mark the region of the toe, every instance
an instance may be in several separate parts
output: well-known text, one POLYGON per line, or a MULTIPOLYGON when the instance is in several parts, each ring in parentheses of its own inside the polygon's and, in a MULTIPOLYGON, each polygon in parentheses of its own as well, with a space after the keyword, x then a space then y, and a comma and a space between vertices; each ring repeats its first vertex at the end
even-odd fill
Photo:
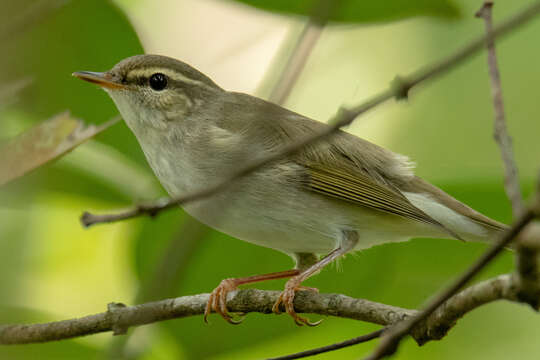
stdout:
POLYGON ((296 288, 296 291, 311 291, 317 293, 319 293, 319 289, 317 288, 304 286, 300 286, 296 288))
POLYGON ((237 324, 241 323, 243 319, 237 320, 233 319, 229 313, 226 304, 227 298, 227 294, 231 291, 235 290, 237 286, 234 279, 224 279, 217 288, 212 291, 205 309, 204 320, 207 323, 207 318, 209 314, 213 311, 219 314, 228 322, 232 324, 237 324))
POLYGON ((320 324, 322 320, 316 322, 312 322, 308 319, 298 315, 294 308, 294 299, 297 291, 306 290, 318 292, 318 289, 301 286, 297 284, 291 279, 287 284, 284 290, 274 305, 272 310, 276 313, 280 314, 279 306, 282 302, 284 304, 286 312, 291 316, 297 325, 300 326, 306 325, 311 326, 316 326, 320 324))
POLYGON ((285 307, 287 314, 289 314, 293 319, 298 326, 303 326, 305 322, 305 319, 298 315, 294 309, 294 290, 292 293, 286 290, 286 294, 284 302, 285 307))
POLYGON ((280 306, 283 301, 283 293, 281 293, 277 300, 274 304, 272 308, 272 312, 276 314, 281 314, 280 306))
POLYGON ((228 292, 222 291, 219 297, 219 305, 218 310, 217 310, 222 317, 228 322, 233 325, 237 325, 243 322, 244 318, 245 317, 241 317, 237 319, 233 319, 233 318, 228 311, 226 304, 227 296, 228 292))
POLYGON ((322 319, 318 321, 314 322, 311 322, 308 318, 304 317, 301 316, 296 313, 292 304, 289 308, 287 305, 287 312, 293 319, 298 326, 302 326, 305 325, 313 327, 319 325, 322 321, 322 319))
POLYGON ((204 320, 207 324, 208 322, 208 317, 214 310, 214 312, 218 312, 217 306, 217 302, 221 288, 218 286, 217 288, 213 290, 209 297, 208 301, 205 308, 204 316, 204 320))
POLYGON ((208 319, 207 319, 209 315, 212 311, 213 296, 213 292, 210 296, 205 308, 204 315, 204 317, 203 318, 205 323, 208 323, 208 319))

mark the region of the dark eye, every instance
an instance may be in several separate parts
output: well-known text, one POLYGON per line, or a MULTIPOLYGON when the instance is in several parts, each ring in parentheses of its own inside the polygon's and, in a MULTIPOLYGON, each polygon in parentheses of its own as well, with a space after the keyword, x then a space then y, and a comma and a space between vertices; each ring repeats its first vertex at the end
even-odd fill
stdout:
POLYGON ((154 73, 149 79, 149 84, 151 88, 157 91, 163 90, 167 85, 167 78, 164 74, 160 73, 154 73))

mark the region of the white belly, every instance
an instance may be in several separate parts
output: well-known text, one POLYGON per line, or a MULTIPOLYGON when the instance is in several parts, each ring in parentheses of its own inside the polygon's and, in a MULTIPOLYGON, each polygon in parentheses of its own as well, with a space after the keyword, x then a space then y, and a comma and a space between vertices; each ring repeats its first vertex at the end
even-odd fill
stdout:
POLYGON ((280 201, 274 198, 267 201, 260 198, 253 198, 246 194, 232 194, 225 193, 206 200, 191 204, 187 204, 183 207, 189 214, 207 225, 234 237, 254 244, 279 250, 287 253, 306 252, 323 254, 330 251, 336 247, 337 241, 337 231, 325 221, 323 217, 314 220, 312 210, 308 209, 301 203, 293 203, 289 201, 280 201))

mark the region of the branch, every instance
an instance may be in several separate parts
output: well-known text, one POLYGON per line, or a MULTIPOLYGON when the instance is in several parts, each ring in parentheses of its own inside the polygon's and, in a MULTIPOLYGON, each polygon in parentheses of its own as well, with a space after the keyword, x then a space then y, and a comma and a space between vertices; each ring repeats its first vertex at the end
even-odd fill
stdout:
MULTIPOLYGON (((528 227, 519 238, 517 244, 517 254, 516 265, 519 276, 519 286, 520 290, 517 297, 522 301, 528 303, 533 309, 538 310, 540 305, 540 274, 539 264, 540 242, 540 224, 536 223, 528 227)), ((534 209, 536 209, 537 217, 540 217, 540 174, 538 175, 537 188, 534 209)))
MULTIPOLYGON (((173 319, 204 314, 204 311, 210 294, 199 294, 151 302, 133 306, 111 303, 105 312, 74 319, 38 324, 0 325, 0 345, 36 343, 60 340, 111 331, 116 335, 125 334, 128 328, 173 319)), ((457 320, 468 312, 480 306, 496 300, 504 299, 513 301, 517 300, 517 289, 512 275, 503 275, 474 285, 449 300, 436 312, 432 314, 416 327, 411 334, 420 345, 428 341, 441 339, 455 325, 457 320)), ((310 291, 297 292, 294 302, 295 310, 300 313, 309 313, 347 318, 387 326, 404 322, 401 320, 414 319, 418 311, 388 305, 338 294, 321 294, 310 291)), ((232 312, 247 313, 254 312, 271 314, 273 305, 281 293, 277 291, 266 291, 254 289, 246 289, 229 293, 227 300, 227 308, 232 312)))
POLYGON ((502 299, 519 302, 518 297, 519 288, 517 284, 518 278, 512 274, 504 274, 488 280, 480 282, 470 287, 455 295, 444 303, 425 320, 412 330, 416 341, 420 346, 431 340, 439 340, 443 338, 457 321, 469 312, 481 306, 494 301, 502 299))
POLYGON ((85 212, 81 218, 82 224, 87 227, 98 223, 106 223, 118 221, 144 215, 155 215, 162 211, 190 202, 208 197, 226 188, 236 180, 253 172, 263 166, 295 153, 307 145, 323 140, 342 127, 350 124, 360 115, 393 98, 400 99, 407 98, 410 90, 417 85, 429 79, 434 79, 460 64, 474 54, 483 49, 486 40, 501 37, 529 22, 540 13, 540 0, 536 2, 510 18, 495 28, 492 34, 479 37, 461 49, 440 61, 423 68, 405 77, 396 77, 390 87, 357 106, 348 109, 343 107, 339 109, 337 113, 329 122, 329 126, 319 133, 299 139, 298 141, 285 146, 279 151, 270 156, 258 159, 249 163, 233 174, 214 185, 184 196, 166 200, 158 203, 144 204, 114 214, 96 215, 85 212))
POLYGON ((371 360, 376 360, 391 355, 396 351, 399 344, 403 337, 410 333, 414 328, 427 319, 441 306, 464 286, 488 264, 506 247, 510 244, 513 239, 517 237, 522 230, 537 216, 537 209, 528 209, 509 230, 505 232, 501 238, 487 251, 464 273, 451 285, 432 300, 428 304, 425 309, 414 316, 397 324, 386 332, 383 336, 379 345, 371 355, 366 359, 371 360))
POLYGON ((512 205, 514 218, 518 218, 525 209, 519 183, 518 171, 515 163, 512 145, 512 140, 510 136, 506 125, 504 108, 502 96, 502 90, 499 70, 498 67, 494 39, 488 36, 493 33, 492 14, 493 1, 485 1, 481 9, 475 15, 476 17, 483 18, 485 22, 486 34, 488 35, 487 46, 487 55, 492 91, 494 112, 495 116, 494 127, 494 138, 499 147, 505 170, 505 175, 504 186, 508 197, 512 205))
MULTIPOLYGON (((493 32, 491 10, 493 5, 492 1, 485 1, 483 7, 476 13, 476 17, 483 17, 486 25, 486 42, 488 49, 488 61, 492 83, 492 89, 495 113, 495 139, 499 145, 505 168, 505 188, 512 205, 515 218, 519 218, 516 224, 509 230, 462 275, 457 281, 431 301, 424 311, 420 312, 417 316, 398 324, 385 333, 380 344, 368 359, 373 360, 380 359, 395 352, 402 338, 421 322, 439 309, 447 299, 451 297, 464 286, 489 263, 538 215, 540 207, 536 204, 530 210, 524 210, 520 191, 516 165, 514 161, 511 140, 505 124, 500 77, 497 65, 494 42, 496 30, 493 32)), ((518 269, 520 275, 516 282, 517 298, 532 305, 536 309, 540 301, 537 297, 540 293, 539 277, 536 251, 519 245, 521 239, 518 243, 518 269)))
POLYGON ((278 104, 283 104, 289 95, 305 65, 311 53, 323 30, 339 1, 337 0, 320 0, 314 8, 298 39, 292 52, 288 59, 280 76, 268 100, 278 104))
MULTIPOLYGON (((184 221, 179 228, 181 230, 171 238, 160 255, 160 258, 153 270, 146 279, 143 279, 135 296, 133 302, 137 304, 169 297, 176 293, 176 290, 185 279, 187 272, 187 266, 196 249, 203 243, 202 238, 208 233, 209 229, 205 226, 190 217, 186 217, 184 221)), ((131 358, 126 356, 125 352, 130 336, 128 335, 124 337, 118 337, 113 340, 107 350, 108 358, 116 360, 131 358)))
MULTIPOLYGON (((495 116, 494 127, 494 138, 500 150, 505 172, 504 183, 504 188, 511 203, 514 218, 518 218, 525 208, 519 183, 518 170, 515 161, 512 145, 512 140, 510 136, 506 125, 504 108, 502 96, 502 89, 495 48, 495 43, 493 39, 488 39, 486 46, 488 52, 487 56, 492 90, 494 112, 495 116)), ((521 290, 519 296, 521 300, 531 305, 535 309, 539 309, 538 296, 540 293, 540 288, 538 264, 538 251, 522 242, 518 240, 517 253, 517 269, 520 276, 520 286, 521 290)), ((485 1, 483 5, 474 16, 484 19, 486 31, 488 35, 492 33, 492 10, 494 3, 493 1, 485 1)))
MULTIPOLYGON (((412 335, 420 346, 431 340, 441 340, 462 316, 478 307, 494 301, 504 299, 512 301, 518 301, 517 296, 518 288, 515 283, 517 279, 511 275, 501 275, 492 279, 481 282, 471 287, 456 295, 447 301, 424 321, 413 329, 412 335)), ((267 360, 281 360, 302 358, 336 350, 368 341, 381 336, 388 328, 383 328, 372 333, 338 343, 290 355, 267 360)))
POLYGON ((278 81, 269 97, 269 101, 278 104, 283 104, 289 95, 297 80, 322 32, 324 26, 314 22, 311 18, 305 25, 299 37, 292 53, 288 59, 283 71, 280 76, 278 81))
MULTIPOLYGON (((112 331, 116 334, 124 334, 129 327, 142 325, 175 318, 180 318, 203 314, 210 294, 201 294, 164 300, 132 306, 109 306, 109 311, 80 318, 49 323, 28 325, 8 325, 0 326, 0 344, 21 344, 59 340, 103 332, 112 331)), ((370 322, 383 325, 392 324, 414 314, 415 311, 387 305, 337 294, 320 294, 309 291, 301 291, 295 298, 295 309, 299 312, 337 316, 370 322)), ((281 293, 277 291, 265 291, 252 289, 231 292, 228 296, 227 303, 228 311, 245 313, 256 312, 271 314, 273 305, 281 293)))
POLYGON ((309 350, 300 352, 293 354, 267 359, 268 360, 289 360, 303 358, 320 354, 341 349, 347 347, 370 341, 377 338, 381 336, 385 330, 385 328, 383 328, 370 333, 338 343, 309 350))

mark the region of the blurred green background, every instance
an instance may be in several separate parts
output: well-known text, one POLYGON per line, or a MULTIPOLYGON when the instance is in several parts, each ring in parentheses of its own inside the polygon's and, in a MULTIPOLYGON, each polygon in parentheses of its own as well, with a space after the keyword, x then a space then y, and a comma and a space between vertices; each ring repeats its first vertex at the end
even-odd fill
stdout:
MULTIPOLYGON (((105 311, 107 302, 133 303, 211 291, 223 278, 278 271, 291 267, 291 259, 278 252, 248 244, 203 227, 177 209, 153 219, 144 218, 82 230, 77 218, 85 210, 104 211, 165 195, 152 174, 132 134, 122 122, 56 162, 0 189, 0 324, 58 320, 105 311)), ((225 0, 132 0, 14 1, 1 0, 0 26, 0 89, 24 77, 32 83, 8 100, 0 98, 0 143, 65 109, 91 123, 102 123, 117 113, 106 94, 69 76, 76 70, 106 70, 125 57, 143 52, 168 54, 193 64, 226 88, 267 97, 306 18, 273 13, 225 0)), ((360 118, 347 130, 410 157, 417 162, 417 173, 471 206, 500 221, 509 222, 512 214, 502 186, 502 165, 492 137, 492 106, 485 54, 478 55, 448 75, 413 91, 410 103, 389 103, 360 118)), ((396 74, 406 74, 447 54, 484 31, 483 22, 472 17, 483 1, 395 1, 392 6, 407 7, 396 16, 377 6, 361 8, 361 18, 330 24, 324 31, 285 106, 321 121, 330 118, 340 105, 356 103, 385 87, 396 74)), ((336 342, 376 329, 374 325, 330 317, 316 328, 296 327, 287 316, 254 315, 250 315, 241 326, 232 327, 214 315, 207 326, 199 316, 131 329, 129 336, 113 338, 110 333, 48 344, 0 347, 0 359, 253 359, 280 355, 336 342)), ((487 247, 483 244, 469 244, 448 240, 423 239, 373 248, 343 259, 340 270, 330 267, 306 283, 326 292, 335 292, 414 309, 456 276, 487 247)), ((421 348, 408 339, 396 354, 398 359, 506 359, 512 354, 531 359, 540 356, 540 317, 525 306, 503 302, 487 305, 465 316, 443 341, 429 343, 421 348)), ((540 111, 536 86, 540 79, 540 48, 536 46, 540 33, 540 22, 536 22, 508 36, 497 46, 508 121, 525 194, 530 196, 539 162, 540 111)), ((317 357, 321 359, 357 359, 368 353, 374 342, 317 357)), ((481 274, 485 278, 513 270, 513 255, 507 252, 481 274)), ((529 1, 496 2, 494 17, 499 21, 531 2, 529 1)), ((283 280, 260 284, 260 288, 281 289, 283 280)))

